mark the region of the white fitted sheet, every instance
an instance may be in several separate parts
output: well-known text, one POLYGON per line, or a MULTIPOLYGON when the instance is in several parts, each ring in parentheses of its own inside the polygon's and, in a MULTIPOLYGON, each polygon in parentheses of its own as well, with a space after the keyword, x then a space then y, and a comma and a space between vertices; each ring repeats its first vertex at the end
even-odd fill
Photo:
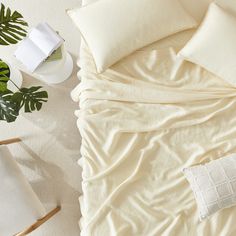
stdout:
POLYGON ((81 157, 79 162, 83 169, 83 195, 80 199, 82 215, 80 223, 82 236, 161 236, 200 236, 227 236, 236 234, 236 213, 235 208, 226 209, 216 214, 206 221, 199 223, 196 204, 190 188, 182 173, 182 169, 195 164, 204 163, 230 153, 236 152, 236 89, 222 80, 198 66, 180 60, 175 56, 192 35, 194 31, 186 31, 165 39, 140 50, 126 58, 102 74, 97 75, 95 65, 86 45, 82 42, 79 64, 81 68, 79 75, 81 82, 72 92, 72 96, 75 101, 79 101, 80 109, 75 113, 78 117, 78 127, 82 136, 81 157))

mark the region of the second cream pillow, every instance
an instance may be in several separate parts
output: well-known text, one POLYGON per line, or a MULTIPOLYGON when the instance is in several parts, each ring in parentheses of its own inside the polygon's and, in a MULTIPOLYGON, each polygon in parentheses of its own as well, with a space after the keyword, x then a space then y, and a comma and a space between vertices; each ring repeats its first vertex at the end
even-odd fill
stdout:
POLYGON ((188 61, 192 62, 201 66, 223 79, 227 82, 236 87, 236 17, 232 15, 214 3, 212 3, 209 8, 208 12, 203 22, 197 31, 192 38, 186 45, 179 53, 179 55, 188 61))

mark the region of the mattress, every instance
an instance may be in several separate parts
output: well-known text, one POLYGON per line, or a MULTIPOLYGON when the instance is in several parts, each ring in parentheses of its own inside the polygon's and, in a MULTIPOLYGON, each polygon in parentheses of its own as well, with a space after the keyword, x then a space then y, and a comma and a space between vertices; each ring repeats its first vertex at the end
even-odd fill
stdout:
MULTIPOLYGON (((79 108, 76 112, 78 119, 78 127, 82 137, 81 156, 79 163, 83 169, 83 180, 82 184, 83 194, 80 198, 82 217, 80 221, 81 231, 81 236, 212 236, 225 236, 236 235, 236 213, 235 208, 224 209, 203 222, 199 221, 195 200, 190 188, 182 172, 183 168, 196 164, 207 162, 228 154, 236 152, 236 90, 221 79, 200 67, 177 57, 177 53, 193 35, 194 30, 188 30, 159 41, 132 54, 101 74, 97 74, 93 59, 86 45, 82 41, 79 63, 81 69, 78 74, 81 83, 72 91, 72 98, 79 103, 79 108)), ((209 1, 195 1, 200 12, 194 16, 199 19, 203 16, 209 1)))

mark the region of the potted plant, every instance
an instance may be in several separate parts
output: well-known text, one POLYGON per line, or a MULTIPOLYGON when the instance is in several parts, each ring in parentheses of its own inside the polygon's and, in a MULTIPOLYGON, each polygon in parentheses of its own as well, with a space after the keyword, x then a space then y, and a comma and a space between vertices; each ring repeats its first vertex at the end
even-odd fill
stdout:
MULTIPOLYGON (((10 67, 7 63, 0 59, 0 120, 8 122, 14 122, 22 109, 27 113, 37 110, 38 112, 41 108, 43 103, 47 101, 48 95, 46 91, 42 91, 40 86, 35 86, 28 88, 21 88, 14 82, 14 78, 11 78, 11 72, 10 67), (8 87, 8 83, 12 83, 15 87, 16 91, 11 91, 8 87)), ((0 45, 4 46, 17 43, 25 37, 27 33, 26 28, 29 25, 24 20, 22 15, 16 11, 12 12, 9 8, 5 8, 4 4, 1 4, 0 11, 0 45)))

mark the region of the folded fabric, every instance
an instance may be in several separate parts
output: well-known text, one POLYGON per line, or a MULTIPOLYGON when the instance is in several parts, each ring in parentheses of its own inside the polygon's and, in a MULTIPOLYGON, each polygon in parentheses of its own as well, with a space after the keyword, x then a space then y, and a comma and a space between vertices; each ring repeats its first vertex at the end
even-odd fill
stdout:
POLYGON ((93 56, 98 72, 102 72, 115 63, 138 49, 170 35, 196 26, 196 22, 184 9, 178 0, 122 0, 117 1, 101 0, 80 8, 67 11, 69 15, 78 27, 93 56))
POLYGON ((21 230, 22 230, 32 224, 37 220, 43 217, 46 213, 44 207, 34 192, 32 188, 18 166, 8 149, 6 145, 0 145, 0 183, 1 187, 0 202, 0 212, 2 212, 2 215, 0 219, 0 229, 1 235, 14 235, 21 230))

